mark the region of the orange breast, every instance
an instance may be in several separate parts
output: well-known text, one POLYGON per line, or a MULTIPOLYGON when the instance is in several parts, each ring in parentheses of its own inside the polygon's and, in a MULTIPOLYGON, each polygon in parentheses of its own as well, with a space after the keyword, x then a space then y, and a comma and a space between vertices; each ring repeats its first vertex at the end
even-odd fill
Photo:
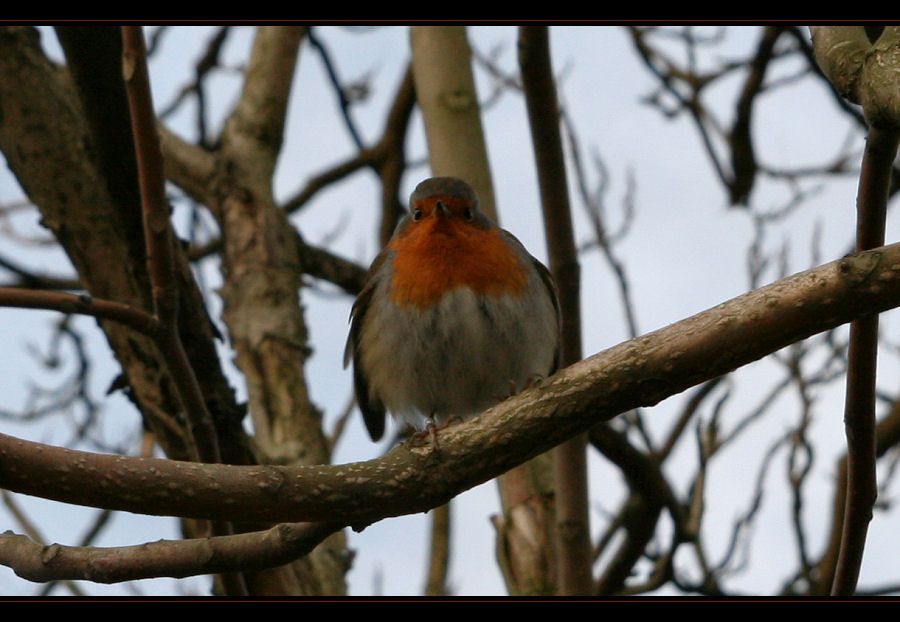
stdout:
POLYGON ((457 287, 465 286, 480 294, 515 295, 521 294, 527 284, 527 275, 518 258, 500 237, 497 229, 485 230, 471 224, 452 219, 443 221, 429 218, 412 227, 390 245, 395 252, 393 280, 390 295, 393 302, 400 305, 425 308, 437 303, 445 293, 457 287))

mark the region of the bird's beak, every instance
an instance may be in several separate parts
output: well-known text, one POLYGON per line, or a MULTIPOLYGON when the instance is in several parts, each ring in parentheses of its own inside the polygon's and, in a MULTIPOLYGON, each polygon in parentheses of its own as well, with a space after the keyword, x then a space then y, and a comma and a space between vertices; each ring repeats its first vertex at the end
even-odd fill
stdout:
POLYGON ((442 201, 438 200, 435 205, 434 214, 436 218, 444 218, 450 215, 449 209, 442 201))

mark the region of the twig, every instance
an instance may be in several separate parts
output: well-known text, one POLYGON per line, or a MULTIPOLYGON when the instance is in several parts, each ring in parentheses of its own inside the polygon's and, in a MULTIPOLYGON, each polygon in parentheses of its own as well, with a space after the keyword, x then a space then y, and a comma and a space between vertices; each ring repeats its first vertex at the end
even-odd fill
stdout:
POLYGON ((351 101, 347 96, 346 92, 341 83, 331 59, 330 55, 327 49, 315 33, 314 29, 310 28, 307 34, 307 39, 320 55, 332 85, 337 93, 341 112, 344 118, 347 128, 350 133, 356 147, 361 150, 365 146, 350 113, 350 107, 351 101))
POLYGON ((81 295, 45 290, 36 290, 8 287, 0 288, 0 307, 9 307, 54 310, 69 314, 76 313, 119 322, 155 339, 160 331, 157 318, 136 308, 118 302, 93 298, 88 295, 81 295))

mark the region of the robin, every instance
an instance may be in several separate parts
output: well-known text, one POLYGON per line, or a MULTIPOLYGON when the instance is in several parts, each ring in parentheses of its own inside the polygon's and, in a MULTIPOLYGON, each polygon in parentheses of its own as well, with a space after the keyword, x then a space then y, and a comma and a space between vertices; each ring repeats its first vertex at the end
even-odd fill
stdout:
POLYGON ((410 212, 401 219, 389 243, 373 261, 364 286, 351 309, 351 324, 345 351, 344 367, 353 359, 354 383, 357 401, 370 437, 376 442, 384 434, 386 409, 399 421, 431 430, 433 442, 435 427, 476 414, 557 370, 559 355, 559 309, 555 286, 548 269, 532 256, 514 236, 496 225, 480 211, 477 195, 466 182, 449 176, 422 180, 410 197, 410 212))

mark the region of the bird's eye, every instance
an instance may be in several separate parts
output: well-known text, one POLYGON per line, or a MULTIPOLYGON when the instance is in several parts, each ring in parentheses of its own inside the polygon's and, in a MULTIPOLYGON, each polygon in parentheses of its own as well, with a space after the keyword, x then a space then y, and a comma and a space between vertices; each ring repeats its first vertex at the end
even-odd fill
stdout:
POLYGON ((474 217, 474 212, 473 208, 469 207, 468 207, 464 209, 463 215, 466 221, 472 221, 474 217))
POLYGON ((412 212, 412 220, 417 221, 421 220, 422 214, 422 210, 418 208, 414 208, 412 212))

